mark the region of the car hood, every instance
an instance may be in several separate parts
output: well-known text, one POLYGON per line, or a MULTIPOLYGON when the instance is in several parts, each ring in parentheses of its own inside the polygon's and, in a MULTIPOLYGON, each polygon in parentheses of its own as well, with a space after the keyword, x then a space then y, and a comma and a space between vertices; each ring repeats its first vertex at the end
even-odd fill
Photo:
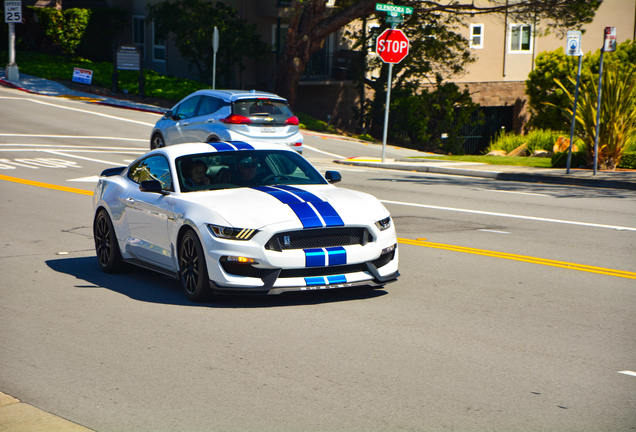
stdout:
MULTIPOLYGON (((282 192, 282 197, 290 197, 285 192, 275 186, 258 189, 254 188, 242 188, 185 194, 192 210, 205 213, 211 210, 226 221, 231 226, 235 227, 259 229, 272 224, 287 223, 290 227, 303 228, 303 223, 291 206, 285 203, 271 193, 274 190, 282 192)), ((294 194, 294 201, 298 196, 303 201, 315 201, 302 192, 308 192, 321 201, 328 202, 345 224, 369 224, 386 217, 390 214, 379 201, 371 195, 356 191, 340 188, 330 185, 311 185, 303 186, 295 185, 298 195, 294 194)), ((209 223, 215 223, 202 213, 200 222, 209 223)))

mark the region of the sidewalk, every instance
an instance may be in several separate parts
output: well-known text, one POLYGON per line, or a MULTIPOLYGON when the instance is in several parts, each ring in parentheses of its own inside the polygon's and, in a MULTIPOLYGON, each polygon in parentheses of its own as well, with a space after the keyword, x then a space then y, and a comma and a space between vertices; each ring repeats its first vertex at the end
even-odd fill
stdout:
MULTIPOLYGON (((592 187, 636 190, 636 171, 598 171, 595 176, 592 170, 572 169, 566 175, 566 169, 554 169, 461 162, 426 159, 429 154, 410 149, 401 149, 397 153, 403 156, 417 156, 423 158, 415 159, 403 157, 388 159, 383 163, 377 158, 358 157, 335 161, 342 164, 398 170, 437 173, 463 176, 487 178, 505 181, 531 182, 592 187)), ((123 99, 96 95, 71 89, 53 81, 21 74, 18 82, 7 81, 4 68, 0 68, 0 83, 17 89, 36 94, 80 100, 92 103, 162 114, 166 109, 123 99)), ((315 132, 306 132, 309 135, 363 142, 356 139, 331 134, 315 132)))
MULTIPOLYGON (((19 81, 10 81, 6 79, 5 68, 0 68, 0 84, 4 85, 34 94, 78 100, 98 104, 160 114, 164 113, 166 109, 152 105, 144 104, 121 98, 103 96, 71 89, 57 82, 31 76, 20 73, 20 77, 19 81)), ((78 88, 82 85, 78 83, 78 88)))

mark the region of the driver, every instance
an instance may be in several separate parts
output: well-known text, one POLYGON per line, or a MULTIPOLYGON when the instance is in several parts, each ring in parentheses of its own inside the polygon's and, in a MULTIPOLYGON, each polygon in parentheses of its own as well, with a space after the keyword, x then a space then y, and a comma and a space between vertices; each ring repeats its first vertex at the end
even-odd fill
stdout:
POLYGON ((238 166, 238 173, 237 184, 241 186, 255 186, 258 184, 257 177, 258 164, 258 159, 250 157, 240 159, 238 166))

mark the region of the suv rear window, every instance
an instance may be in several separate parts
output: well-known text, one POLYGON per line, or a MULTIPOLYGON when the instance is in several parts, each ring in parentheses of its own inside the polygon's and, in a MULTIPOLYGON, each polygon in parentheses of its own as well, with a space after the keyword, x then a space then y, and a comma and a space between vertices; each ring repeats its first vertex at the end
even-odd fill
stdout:
POLYGON ((264 98, 257 98, 253 99, 244 99, 234 102, 234 114, 241 115, 249 118, 254 123, 271 123, 271 120, 264 120, 267 118, 273 118, 275 123, 283 123, 293 115, 287 104, 283 101, 264 98))

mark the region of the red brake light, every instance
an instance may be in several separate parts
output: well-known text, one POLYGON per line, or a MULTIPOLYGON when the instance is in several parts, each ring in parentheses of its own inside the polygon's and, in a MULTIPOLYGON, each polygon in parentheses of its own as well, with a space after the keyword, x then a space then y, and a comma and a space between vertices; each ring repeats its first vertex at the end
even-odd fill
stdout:
POLYGON ((231 114, 231 115, 224 119, 221 119, 222 122, 228 124, 248 124, 252 123, 250 119, 244 116, 239 115, 235 114, 231 114))
POLYGON ((294 116, 293 116, 289 118, 285 121, 285 124, 292 125, 299 125, 299 121, 298 117, 294 116))
POLYGON ((301 142, 297 142, 292 145, 298 147, 302 146, 302 143, 301 142))

